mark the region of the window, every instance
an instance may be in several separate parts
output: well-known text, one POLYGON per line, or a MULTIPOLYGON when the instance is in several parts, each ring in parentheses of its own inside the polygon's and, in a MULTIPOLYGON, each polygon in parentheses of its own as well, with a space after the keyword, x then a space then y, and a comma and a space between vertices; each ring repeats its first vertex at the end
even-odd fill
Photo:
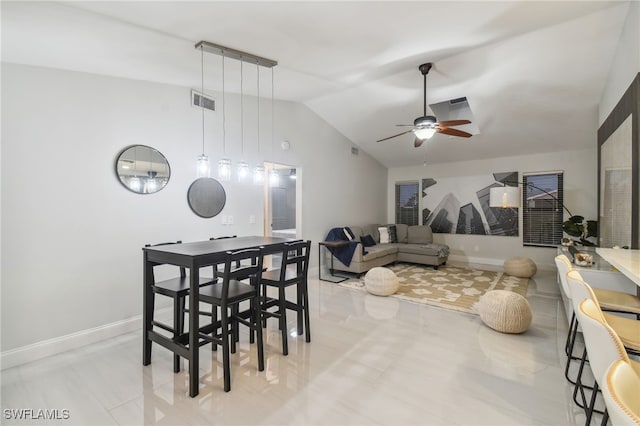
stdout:
POLYGON ((523 198, 522 202, 523 208, 523 246, 535 246, 552 247, 560 244, 563 233, 562 229, 563 215, 563 172, 552 173, 523 176, 523 198))
POLYGON ((418 225, 419 211, 419 182, 405 182, 403 183, 396 183, 395 192, 395 223, 411 225, 418 225))

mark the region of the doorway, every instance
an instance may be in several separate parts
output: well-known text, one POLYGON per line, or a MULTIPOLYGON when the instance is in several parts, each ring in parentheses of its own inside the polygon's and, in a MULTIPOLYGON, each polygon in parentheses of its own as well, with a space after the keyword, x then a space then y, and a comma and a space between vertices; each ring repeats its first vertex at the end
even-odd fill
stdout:
POLYGON ((273 236, 289 238, 298 238, 300 231, 301 182, 300 169, 294 166, 272 163, 265 163, 265 171, 266 175, 264 188, 265 192, 264 230, 265 236, 273 236))

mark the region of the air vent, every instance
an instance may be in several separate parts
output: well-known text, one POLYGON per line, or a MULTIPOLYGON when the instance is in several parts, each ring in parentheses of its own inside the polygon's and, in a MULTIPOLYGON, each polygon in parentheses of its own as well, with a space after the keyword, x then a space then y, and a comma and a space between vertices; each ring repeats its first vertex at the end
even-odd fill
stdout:
POLYGON ((467 98, 465 97, 462 97, 458 98, 449 100, 449 102, 452 106, 453 105, 461 103, 467 102, 467 98))
POLYGON ((203 96, 199 91, 192 90, 191 93, 192 105, 199 108, 202 106, 206 109, 213 111, 215 111, 215 100, 212 98, 205 95, 203 96), (203 106, 200 101, 204 100, 203 106))
POLYGON ((359 152, 358 148, 354 147, 351 147, 351 151, 352 155, 356 155, 356 157, 359 153, 359 152))

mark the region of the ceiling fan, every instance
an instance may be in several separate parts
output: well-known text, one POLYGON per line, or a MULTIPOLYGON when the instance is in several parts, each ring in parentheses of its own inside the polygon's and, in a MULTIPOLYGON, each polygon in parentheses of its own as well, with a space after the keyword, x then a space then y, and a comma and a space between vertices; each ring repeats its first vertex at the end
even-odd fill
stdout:
POLYGON ((455 136, 468 138, 472 136, 470 133, 451 128, 451 126, 457 126, 472 123, 468 120, 453 120, 438 122, 435 116, 427 115, 426 86, 426 76, 432 67, 432 63, 425 63, 418 67, 423 76, 423 116, 416 118, 413 125, 396 125, 402 127, 412 127, 412 129, 403 132, 377 141, 380 142, 400 136, 410 132, 415 133, 414 147, 419 147, 423 144, 424 140, 429 139, 436 133, 440 133, 455 136))

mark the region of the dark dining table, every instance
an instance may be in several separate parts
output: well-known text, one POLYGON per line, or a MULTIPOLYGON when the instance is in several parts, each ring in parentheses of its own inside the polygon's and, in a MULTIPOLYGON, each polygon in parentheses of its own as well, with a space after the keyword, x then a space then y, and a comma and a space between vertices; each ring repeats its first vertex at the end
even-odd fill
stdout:
POLYGON ((295 241, 295 239, 276 237, 247 236, 241 237, 148 247, 143 247, 143 365, 149 365, 151 361, 151 353, 152 341, 187 359, 189 363, 189 395, 194 398, 199 392, 199 350, 200 344, 199 333, 211 333, 213 325, 201 328, 199 324, 199 315, 195 314, 199 305, 199 274, 201 268, 225 262, 227 252, 245 249, 263 247, 265 255, 281 253, 285 243, 295 241), (190 312, 187 332, 176 341, 153 330, 153 266, 157 264, 168 264, 188 268, 190 281, 189 304, 191 308, 190 312))

